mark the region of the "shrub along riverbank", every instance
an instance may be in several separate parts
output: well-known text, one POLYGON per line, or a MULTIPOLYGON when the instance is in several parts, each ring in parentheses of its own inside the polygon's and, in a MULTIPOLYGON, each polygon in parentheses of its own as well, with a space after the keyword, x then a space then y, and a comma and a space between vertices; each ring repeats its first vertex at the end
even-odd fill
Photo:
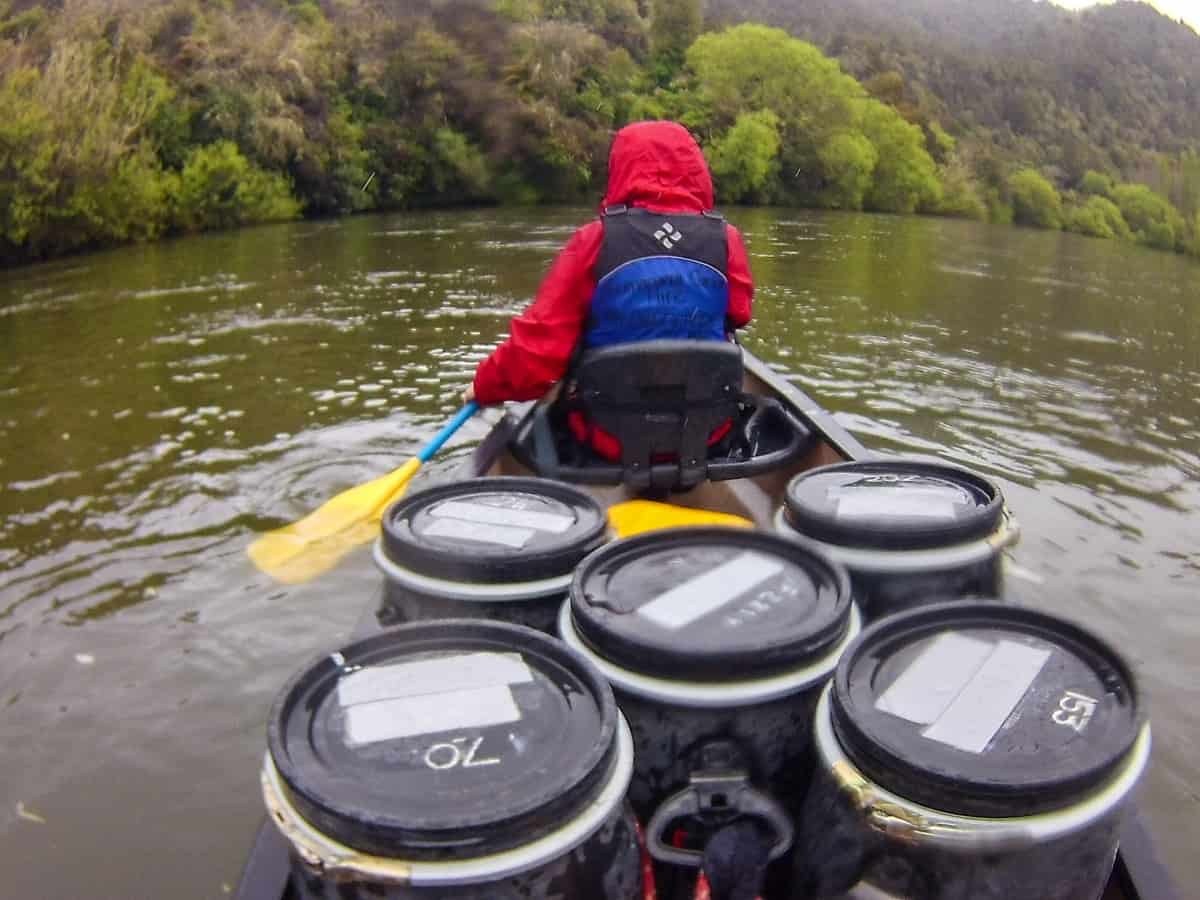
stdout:
POLYGON ((360 0, 174 0, 147 7, 143 0, 69 0, 51 11, 17 0, 0 0, 0 261, 21 262, 114 243, 249 223, 366 210, 491 203, 592 201, 601 190, 609 135, 628 120, 665 117, 681 120, 699 136, 711 162, 721 203, 756 203, 948 215, 1066 230, 1200 255, 1200 156, 1189 150, 1164 160, 1184 201, 1182 210, 1145 185, 1122 183, 1110 173, 1089 171, 1076 185, 1057 186, 1016 159, 982 165, 933 119, 860 84, 820 50, 777 29, 751 24, 705 33, 697 0, 531 0, 406 4, 404 11, 360 0))

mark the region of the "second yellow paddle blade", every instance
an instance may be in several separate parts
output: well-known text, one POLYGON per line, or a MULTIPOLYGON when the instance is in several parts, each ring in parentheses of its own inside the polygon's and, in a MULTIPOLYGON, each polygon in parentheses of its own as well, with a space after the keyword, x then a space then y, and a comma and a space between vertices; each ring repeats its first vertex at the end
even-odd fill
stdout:
POLYGON ((609 522, 619 537, 626 537, 648 531, 669 528, 707 526, 715 525, 735 527, 752 528, 754 522, 740 516, 673 505, 654 501, 633 500, 613 505, 608 511, 609 522))
POLYGON ((398 469, 371 481, 343 491, 301 520, 263 535, 250 545, 247 552, 257 567, 279 581, 292 584, 307 581, 332 568, 349 551, 371 540, 378 534, 380 517, 387 506, 402 495, 421 463, 414 458, 398 469))

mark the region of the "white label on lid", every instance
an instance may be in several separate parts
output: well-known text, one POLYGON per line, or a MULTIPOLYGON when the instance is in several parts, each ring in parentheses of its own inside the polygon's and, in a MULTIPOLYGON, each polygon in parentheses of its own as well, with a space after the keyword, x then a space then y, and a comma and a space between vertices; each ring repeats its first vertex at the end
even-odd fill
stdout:
POLYGON ((535 534, 532 529, 508 527, 492 524, 480 523, 450 518, 436 520, 422 531, 423 536, 451 538, 510 547, 514 549, 522 549, 535 534))
POLYGON ((437 506, 430 510, 430 516, 437 518, 448 518, 493 525, 514 526, 557 534, 567 531, 574 523, 575 519, 571 516, 541 511, 518 509, 458 501, 448 501, 437 506))
POLYGON ((530 682, 534 679, 531 671, 519 653, 476 652, 360 669, 342 677, 337 686, 339 704, 344 707, 387 699, 530 682))
POLYGON ((951 632, 944 632, 936 637, 875 702, 875 708, 917 724, 930 725, 938 719, 962 689, 963 685, 982 665, 994 648, 990 642, 975 639, 951 632))
POLYGON ((531 682, 534 676, 519 654, 482 652, 368 668, 344 676, 338 683, 338 701, 345 713, 346 743, 351 746, 469 727, 482 727, 519 721, 521 714, 511 690, 510 685, 531 682))
POLYGON ((520 721, 521 715, 509 688, 500 686, 392 699, 351 706, 345 710, 345 736, 347 745, 353 747, 372 743, 464 728, 475 728, 520 721))
POLYGON ((1002 640, 938 720, 922 732, 924 737, 976 754, 983 752, 1031 686, 1050 655, 1050 651, 1002 640))
POLYGON ((1024 696, 1051 654, 1050 650, 1037 648, 1004 639, 995 644, 946 632, 932 642, 876 701, 876 708, 917 724, 928 725, 921 733, 926 738, 977 754, 984 751, 1024 696))
POLYGON ((745 552, 712 569, 669 590, 638 609, 637 613, 663 628, 677 630, 730 603, 743 594, 758 587, 784 570, 783 562, 758 554, 745 552))
POLYGON ((943 490, 910 490, 847 492, 837 497, 835 514, 840 517, 864 518, 871 517, 899 517, 944 520, 953 519, 955 515, 955 503, 947 497, 943 490))

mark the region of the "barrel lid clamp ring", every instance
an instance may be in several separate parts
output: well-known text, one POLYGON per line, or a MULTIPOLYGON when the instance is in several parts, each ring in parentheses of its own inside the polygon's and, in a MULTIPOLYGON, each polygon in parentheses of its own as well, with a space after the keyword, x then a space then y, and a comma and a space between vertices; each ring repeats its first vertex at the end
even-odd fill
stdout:
POLYGON ((411 885, 411 867, 402 861, 385 860, 335 845, 327 839, 322 839, 314 829, 289 810, 282 800, 282 788, 277 770, 268 758, 261 774, 263 794, 270 818, 290 845, 301 863, 312 873, 335 882, 359 881, 366 877, 378 883, 396 886, 411 885))
POLYGON ((1001 826, 974 830, 960 829, 950 822, 940 822, 926 817, 914 810, 879 796, 862 774, 845 760, 840 760, 832 764, 831 773, 835 781, 854 807, 863 815, 869 827, 881 834, 909 845, 915 845, 934 838, 942 845, 964 851, 973 851, 984 846, 993 850, 1000 846, 1007 851, 1024 849, 1037 842, 1035 836, 1026 830, 1001 826))

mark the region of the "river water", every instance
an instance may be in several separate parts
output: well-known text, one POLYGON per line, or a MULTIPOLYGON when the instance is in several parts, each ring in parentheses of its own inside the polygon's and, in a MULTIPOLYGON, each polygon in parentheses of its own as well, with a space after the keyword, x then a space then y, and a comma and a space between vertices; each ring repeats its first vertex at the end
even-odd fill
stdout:
MULTIPOLYGON (((372 600, 377 581, 365 553, 305 587, 276 586, 248 564, 243 551, 256 532, 297 518, 337 491, 391 469, 416 451, 455 407, 474 367, 531 294, 553 254, 586 209, 393 215, 267 227, 81 257, 0 274, 0 864, 3 896, 38 898, 222 898, 231 890, 260 816, 257 777, 269 704, 286 678, 314 654, 335 644, 372 600)), ((1200 655, 1200 264, 1175 256, 1066 235, 939 220, 745 209, 732 216, 747 234, 759 290, 747 344, 792 377, 875 449, 936 454, 980 468, 999 480, 1025 529, 1016 563, 1042 580, 1023 584, 1032 600, 1089 625, 1121 646, 1142 676, 1152 704, 1157 749, 1142 800, 1167 859, 1180 879, 1200 879, 1200 655)), ((476 420, 422 476, 442 477, 484 432, 476 420)))

